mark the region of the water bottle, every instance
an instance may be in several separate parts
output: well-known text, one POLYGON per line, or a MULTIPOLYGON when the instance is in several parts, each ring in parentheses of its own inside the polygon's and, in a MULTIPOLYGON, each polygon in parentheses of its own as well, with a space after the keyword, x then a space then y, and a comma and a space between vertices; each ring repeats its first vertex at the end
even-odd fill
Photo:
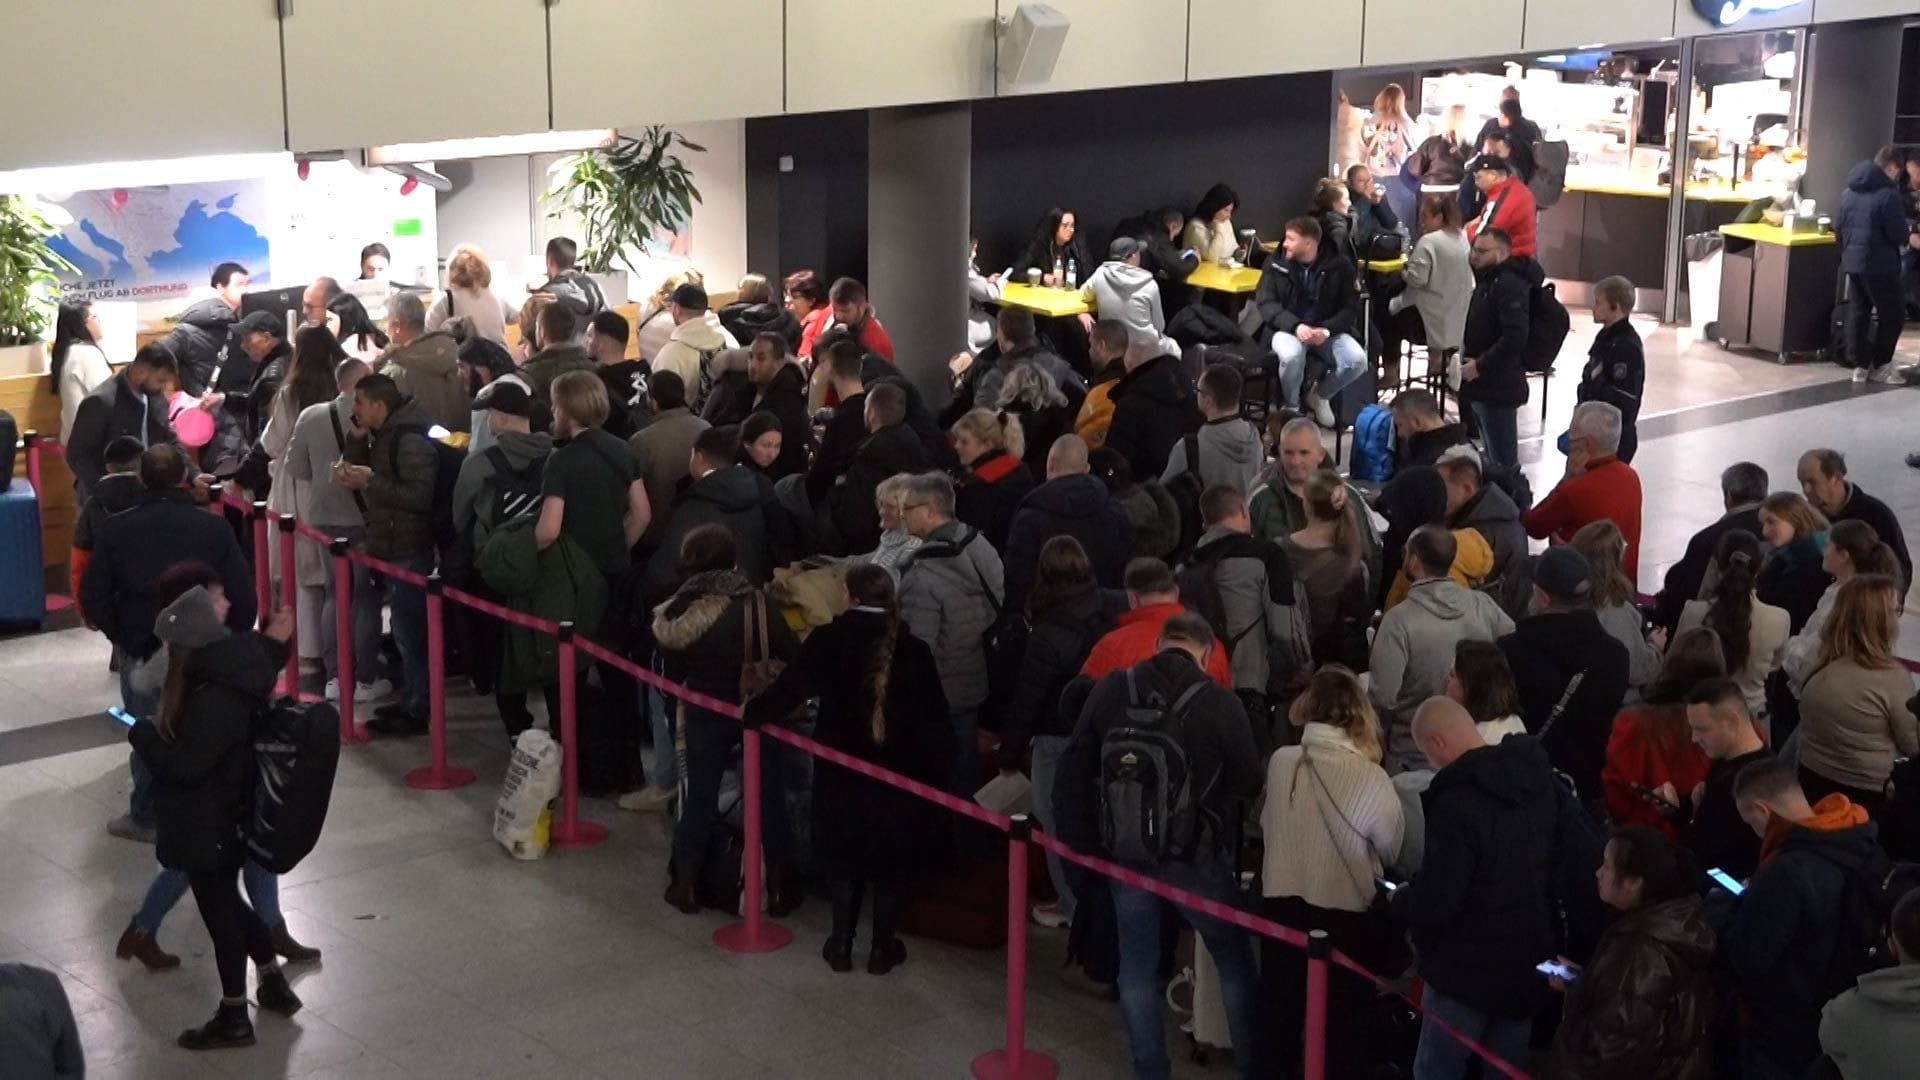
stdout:
POLYGON ((1057 254, 1053 266, 1053 275, 1056 288, 1063 279, 1063 258, 1057 254))
POLYGON ((1078 279, 1077 260, 1069 257, 1066 262, 1065 285, 1067 289, 1072 290, 1078 288, 1078 279))

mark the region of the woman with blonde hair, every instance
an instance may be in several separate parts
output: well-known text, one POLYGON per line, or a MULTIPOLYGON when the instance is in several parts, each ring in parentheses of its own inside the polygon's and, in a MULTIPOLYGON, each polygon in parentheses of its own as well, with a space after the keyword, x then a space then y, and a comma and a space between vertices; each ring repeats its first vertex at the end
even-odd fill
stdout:
POLYGON ((1627 545, 1623 534, 1612 521, 1603 519, 1584 526, 1572 538, 1571 545, 1586 558, 1591 568, 1589 599, 1604 628, 1627 649, 1630 662, 1629 686, 1636 690, 1650 684, 1660 671, 1662 660, 1660 643, 1650 640, 1644 629, 1645 619, 1638 606, 1634 588, 1625 571, 1624 561, 1627 545))
MULTIPOLYGON (((1399 856, 1405 820, 1399 798, 1380 763, 1383 751, 1378 721, 1358 678, 1347 668, 1331 663, 1320 668, 1290 708, 1289 719, 1300 731, 1300 744, 1279 749, 1270 757, 1261 825, 1265 846, 1262 880, 1263 915, 1294 928, 1326 930, 1336 948, 1376 971, 1387 961, 1389 926, 1371 911, 1383 870, 1399 856)), ((1272 1020, 1257 1051, 1260 1075, 1283 1075, 1299 1060, 1306 955, 1299 949, 1263 938, 1259 1014, 1272 1020)), ((1367 1004, 1373 992, 1370 982, 1341 970, 1332 977, 1327 1044, 1329 1075, 1360 1076, 1368 1072, 1367 1004)))
POLYGON ((1798 492, 1775 492, 1762 501, 1758 511, 1762 539, 1771 549, 1759 571, 1758 594, 1762 600, 1788 611, 1791 632, 1799 632, 1811 617, 1831 580, 1824 567, 1820 536, 1829 530, 1829 521, 1798 492))
POLYGON ((1313 659, 1316 664, 1344 663, 1353 668, 1365 670, 1368 653, 1366 634, 1371 614, 1366 568, 1362 560, 1360 527, 1355 515, 1363 510, 1353 505, 1348 489, 1338 473, 1324 467, 1309 477, 1303 499, 1308 524, 1280 540, 1298 581, 1307 592, 1313 659))
POLYGON ((426 327, 429 332, 441 329, 451 318, 458 317, 468 319, 477 335, 505 346, 507 324, 515 319, 514 308, 491 290, 492 275, 487 256, 476 244, 460 244, 454 250, 446 266, 446 287, 426 314, 426 327))
POLYGON ((641 312, 633 331, 637 336, 639 356, 650 363, 666 345, 675 327, 671 312, 673 292, 683 284, 705 285, 704 276, 696 269, 688 268, 666 277, 650 296, 641 312))
POLYGON ((1047 456, 1059 436, 1073 433, 1076 410, 1054 376, 1034 363, 1017 364, 1003 379, 994 406, 999 410, 1017 419, 1023 433, 1021 458, 1035 476, 1045 476, 1047 456))
POLYGON ((1877 818, 1884 802, 1884 789, 1895 759, 1920 754, 1920 728, 1907 705, 1914 693, 1911 679, 1892 650, 1898 633, 1897 599, 1902 591, 1898 574, 1853 576, 1839 588, 1830 617, 1822 630, 1818 669, 1807 680, 1801 700, 1799 775, 1809 801, 1840 792, 1877 818))
POLYGON ((926 542, 907 530, 904 523, 906 501, 911 474, 900 473, 881 480, 876 487, 875 496, 880 532, 878 544, 874 551, 855 556, 850 560, 855 564, 870 564, 884 569, 897 580, 914 554, 926 542))
POLYGON ((1014 515, 1023 499, 1037 484, 1034 473, 1022 459, 1026 444, 1022 419, 1011 411, 976 408, 962 415, 951 429, 951 441, 962 466, 967 470, 958 487, 956 499, 956 518, 977 529, 996 551, 1004 550, 1014 515))
POLYGON ((734 301, 719 308, 718 317, 722 326, 743 346, 748 346, 759 333, 775 333, 785 342, 788 355, 797 353, 801 337, 801 323, 775 296, 769 280, 763 275, 749 272, 739 280, 734 301))
POLYGON ((1373 104, 1373 114, 1364 131, 1364 140, 1367 166, 1377 179, 1397 177, 1420 142, 1417 124, 1408 111, 1406 91, 1397 83, 1389 83, 1376 94, 1373 104))

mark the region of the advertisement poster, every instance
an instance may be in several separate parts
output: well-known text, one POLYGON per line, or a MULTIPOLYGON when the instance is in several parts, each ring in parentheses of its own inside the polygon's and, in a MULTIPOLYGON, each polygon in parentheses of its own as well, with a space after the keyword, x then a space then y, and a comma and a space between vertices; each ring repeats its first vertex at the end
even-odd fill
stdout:
POLYGON ((269 268, 266 181, 253 179, 102 190, 45 196, 65 209, 73 220, 50 244, 80 271, 62 279, 67 298, 93 300, 128 300, 144 303, 185 300, 192 291, 207 289, 213 267, 229 260, 249 267, 255 288, 266 284, 269 268))

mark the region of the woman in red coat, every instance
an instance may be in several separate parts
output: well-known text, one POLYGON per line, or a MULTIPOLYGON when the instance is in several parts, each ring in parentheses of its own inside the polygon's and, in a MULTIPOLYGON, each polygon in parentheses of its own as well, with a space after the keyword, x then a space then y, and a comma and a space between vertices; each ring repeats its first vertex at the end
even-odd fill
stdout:
POLYGON ((1646 825, 1677 840, 1695 788, 1705 782, 1711 762, 1691 740, 1686 717, 1685 696, 1704 680, 1725 677, 1725 662, 1717 633, 1705 627, 1696 627, 1673 638, 1659 675, 1647 690, 1644 703, 1624 709, 1615 719, 1601 776, 1606 804, 1616 826, 1646 825))

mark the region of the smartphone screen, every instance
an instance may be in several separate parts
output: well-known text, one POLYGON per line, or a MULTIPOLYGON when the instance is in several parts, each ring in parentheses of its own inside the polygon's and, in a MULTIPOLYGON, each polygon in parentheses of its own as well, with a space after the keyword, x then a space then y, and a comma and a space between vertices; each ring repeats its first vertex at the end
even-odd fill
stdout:
POLYGON ((1732 895, 1739 896, 1744 892, 1744 886, 1730 875, 1718 868, 1712 868, 1707 871, 1709 877, 1732 895))
POLYGON ((1549 960, 1536 965, 1536 970, 1544 975, 1560 978, 1564 981, 1571 982, 1576 979, 1576 974, 1572 969, 1555 961, 1549 960))
POLYGON ((1388 893, 1393 893, 1400 887, 1400 883, 1394 882, 1384 878, 1376 878, 1377 886, 1388 893))
POLYGON ((122 708, 116 706, 110 707, 107 711, 110 716, 124 725, 130 728, 136 723, 136 719, 122 708))

